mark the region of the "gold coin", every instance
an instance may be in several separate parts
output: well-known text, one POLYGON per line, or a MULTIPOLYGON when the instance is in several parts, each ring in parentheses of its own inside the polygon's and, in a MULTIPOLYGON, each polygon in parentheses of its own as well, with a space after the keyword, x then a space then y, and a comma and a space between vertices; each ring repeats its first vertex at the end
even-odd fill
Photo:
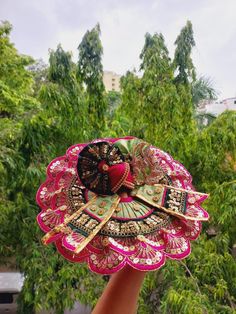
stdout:
POLYGON ((108 204, 104 201, 102 201, 99 205, 100 208, 104 207, 108 204))
POLYGON ((89 208, 93 211, 95 211, 97 207, 95 206, 97 205, 93 205, 89 208))
POLYGON ((102 209, 101 209, 98 211, 98 215, 103 215, 104 214, 104 210, 102 209))
POLYGON ((159 194, 162 192, 162 188, 161 187, 157 187, 155 190, 156 193, 159 194))
POLYGON ((102 244, 105 246, 109 245, 109 241, 108 238, 104 238, 102 241, 102 244))

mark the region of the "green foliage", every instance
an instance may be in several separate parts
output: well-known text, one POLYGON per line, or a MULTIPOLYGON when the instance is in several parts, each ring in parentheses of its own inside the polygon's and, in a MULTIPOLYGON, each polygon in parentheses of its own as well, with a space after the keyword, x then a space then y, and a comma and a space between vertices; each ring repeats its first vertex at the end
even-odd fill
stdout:
POLYGON ((108 108, 108 112, 109 120, 111 120, 114 113, 118 106, 121 102, 121 96, 120 92, 114 91, 109 91, 106 96, 107 98, 108 108))
POLYGON ((195 44, 192 31, 192 26, 189 21, 176 40, 177 45, 174 61, 170 59, 162 34, 147 34, 141 56, 141 68, 143 75, 139 76, 134 72, 128 72, 121 80, 121 94, 112 92, 105 94, 102 79, 102 49, 99 25, 86 33, 79 47, 79 60, 77 64, 72 61, 71 54, 67 52, 59 45, 56 51, 50 51, 49 67, 33 61, 30 57, 20 55, 8 38, 12 27, 5 21, 0 28, 0 115, 1 123, 0 142, 1 146, 0 157, 0 254, 3 261, 14 256, 18 269, 25 274, 25 280, 20 299, 20 313, 32 313, 43 308, 52 309, 57 313, 63 313, 65 308, 72 307, 75 300, 94 306, 104 286, 102 277, 91 273, 86 266, 69 263, 58 254, 54 246, 43 247, 40 240, 42 235, 35 220, 38 210, 35 201, 35 194, 39 185, 45 178, 45 167, 55 156, 64 154, 67 147, 77 142, 84 142, 99 136, 107 136, 111 137, 133 135, 140 137, 171 153, 173 157, 183 162, 193 175, 195 185, 199 190, 209 192, 211 196, 205 205, 211 216, 210 223, 203 223, 203 232, 199 239, 192 244, 192 253, 188 258, 180 262, 168 260, 161 270, 149 273, 146 277, 139 301, 139 314, 212 313, 235 313, 236 295, 236 266, 231 247, 235 244, 236 184, 235 180, 236 164, 236 114, 232 111, 225 112, 203 129, 198 129, 195 120, 194 103, 196 98, 206 96, 202 83, 194 80, 195 73, 191 58, 191 49, 195 44))
POLYGON ((67 52, 65 52, 61 46, 62 45, 58 45, 56 52, 52 51, 51 50, 49 61, 50 65, 48 73, 49 82, 50 81, 54 83, 58 83, 66 87, 73 82, 73 74, 75 74, 73 70, 73 63, 71 59, 71 53, 67 52))
POLYGON ((175 83, 180 83, 187 84, 195 80, 196 77, 195 68, 192 61, 191 56, 192 49, 195 45, 195 41, 193 35, 192 23, 189 21, 187 21, 186 26, 182 28, 182 29, 175 42, 176 47, 175 54, 173 62, 175 70, 177 71, 177 75, 175 79, 175 83))
POLYGON ((212 80, 208 77, 200 76, 199 78, 192 83, 192 98, 194 106, 198 107, 201 103, 201 101, 208 100, 215 100, 217 97, 217 93, 214 88, 212 80))
POLYGON ((9 40, 9 36, 12 26, 7 22, 3 22, 0 29, 0 52, 1 56, 0 63, 0 79, 8 86, 13 90, 18 91, 24 93, 30 92, 32 80, 31 74, 24 68, 32 63, 33 59, 30 57, 18 54, 14 46, 9 40))
POLYGON ((194 105, 196 111, 195 114, 195 118, 197 125, 200 130, 204 128, 205 126, 209 125, 213 122, 216 117, 214 114, 201 112, 198 111, 198 107, 200 109, 205 103, 211 100, 216 100, 218 94, 215 89, 214 89, 212 80, 208 77, 200 76, 199 78, 192 82, 191 87, 193 105, 194 105))
POLYGON ((150 142, 155 138, 155 143, 159 143, 161 139, 166 143, 166 131, 169 133, 171 126, 173 117, 170 108, 174 108, 174 105, 177 101, 177 95, 175 86, 172 84, 173 74, 167 48, 165 44, 163 34, 154 34, 152 37, 150 34, 146 34, 144 47, 140 56, 142 62, 141 63, 140 69, 144 71, 141 81, 141 90, 142 94, 141 111, 143 112, 145 127, 144 137, 150 142), (167 125, 159 131, 157 127, 163 119, 169 124, 167 125))
POLYGON ((195 119, 199 130, 202 130, 204 127, 208 126, 216 119, 216 115, 209 113, 197 113, 196 111, 195 115, 195 119))
POLYGON ((187 163, 188 145, 190 138, 193 143, 195 139, 194 131, 195 123, 192 118, 193 114, 193 109, 191 91, 190 87, 179 83, 177 87, 174 83, 174 71, 170 57, 162 34, 154 34, 153 36, 146 34, 144 47, 141 54, 141 70, 144 72, 141 78, 131 72, 127 72, 126 76, 122 78, 121 82, 122 92, 122 104, 118 109, 120 113, 129 119, 130 129, 128 132, 133 135, 143 138, 148 141, 173 154, 177 159, 187 163))
MULTIPOLYGON (((197 86, 191 71, 192 65, 184 59, 187 53, 183 50, 183 56, 178 60, 185 60, 185 70, 181 72, 186 77, 182 80, 178 76, 174 79, 174 71, 162 35, 155 34, 152 36, 147 34, 143 51, 141 55, 143 75, 140 79, 135 73, 128 72, 122 79, 122 103, 117 110, 117 115, 113 130, 119 131, 122 135, 126 133, 140 136, 169 152, 177 159, 183 162, 193 175, 194 183, 200 190, 209 192, 211 196, 205 205, 211 216, 210 224, 203 224, 203 234, 200 239, 192 243, 193 251, 189 258, 182 262, 170 261, 159 272, 148 274, 144 283, 141 295, 139 310, 139 314, 150 313, 231 313, 235 312, 235 300, 236 267, 234 258, 231 254, 231 249, 236 240, 235 235, 236 226, 235 221, 236 208, 235 196, 236 133, 235 112, 226 112, 216 119, 207 127, 200 132, 195 121, 193 90, 202 87, 197 86), (215 232, 216 236, 205 236, 211 227, 215 232), (119 120, 119 129, 116 125, 119 120)), ((178 55, 182 51, 177 46, 178 55)))
POLYGON ((121 85, 122 95, 121 97, 122 101, 120 105, 116 111, 117 117, 125 117, 120 119, 125 120, 125 125, 123 128, 123 123, 119 123, 118 135, 122 129, 124 129, 123 133, 127 132, 128 134, 136 136, 142 138, 144 137, 144 130, 145 126, 144 123, 143 115, 141 111, 142 103, 141 79, 137 77, 135 73, 128 71, 125 76, 121 77, 121 85), (136 118, 134 120, 134 112, 136 118))
POLYGON ((32 82, 33 84, 32 75, 24 68, 32 63, 33 59, 27 56, 19 55, 13 44, 9 41, 9 36, 12 26, 7 22, 3 22, 0 28, 0 117, 9 117, 23 112, 23 110, 30 106, 30 103, 34 101, 30 96, 32 89, 32 82))
POLYGON ((64 154, 67 147, 77 142, 87 141, 91 135, 87 120, 87 108, 86 97, 81 86, 76 77, 76 65, 72 62, 70 54, 64 51, 60 45, 56 51, 51 51, 48 75, 38 86, 40 91, 34 90, 34 73, 38 71, 29 67, 25 60, 31 60, 31 58, 21 56, 10 42, 9 37, 10 29, 3 23, 4 33, 1 28, 1 50, 6 62, 6 68, 1 64, 1 77, 0 84, 5 88, 1 90, 2 96, 1 126, 2 130, 0 137, 1 144, 0 161, 1 184, 0 193, 0 221, 1 225, 0 246, 1 262, 5 262, 7 258, 14 257, 17 268, 26 276, 20 299, 19 312, 32 314, 37 308, 54 309, 56 313, 63 313, 65 308, 73 306, 74 302, 79 299, 83 302, 93 304, 100 293, 104 283, 101 277, 91 274, 85 266, 78 267, 78 265, 69 263, 58 254, 53 246, 44 249, 41 242, 42 233, 39 229, 35 219, 38 211, 35 201, 35 194, 39 185, 45 178, 45 167, 57 155, 64 154), (15 80, 15 73, 17 73, 17 86, 15 80), (14 71, 10 70, 14 67, 14 71))
POLYGON ((34 81, 33 89, 34 93, 34 96, 37 97, 38 95, 38 93, 42 85, 46 83, 48 75, 48 66, 42 59, 38 59, 40 60, 37 60, 26 68, 32 73, 34 81))
POLYGON ((100 27, 98 23, 91 31, 87 31, 78 47, 79 52, 79 56, 77 68, 77 75, 80 82, 85 84, 86 88, 86 95, 88 106, 88 112, 91 125, 95 126, 94 135, 95 136, 97 131, 104 127, 105 119, 105 115, 107 108, 107 103, 104 97, 105 89, 103 82, 103 73, 102 58, 103 50, 100 38, 100 27))
POLYGON ((198 185, 204 189, 212 193, 211 200, 208 205, 208 209, 211 215, 211 224, 216 229, 218 233, 228 237, 229 248, 231 248, 236 241, 236 237, 235 233, 236 227, 236 223, 235 219, 236 213, 236 201, 235 197, 236 187, 235 175, 236 169, 236 140, 235 136, 236 130, 236 115, 235 111, 226 111, 217 118, 214 121, 209 127, 205 128, 199 136, 197 146, 199 149, 193 153, 193 175, 198 185))

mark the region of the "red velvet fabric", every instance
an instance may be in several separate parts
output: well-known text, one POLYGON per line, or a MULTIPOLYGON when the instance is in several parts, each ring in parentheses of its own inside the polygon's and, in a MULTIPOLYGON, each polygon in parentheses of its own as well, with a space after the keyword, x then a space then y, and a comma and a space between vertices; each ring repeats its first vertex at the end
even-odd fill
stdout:
POLYGON ((105 160, 103 160, 99 163, 98 168, 101 173, 105 173, 107 172, 109 177, 111 186, 111 190, 115 193, 123 186, 128 187, 126 188, 133 189, 134 187, 134 182, 133 177, 130 170, 130 165, 126 162, 125 162, 110 166, 108 165, 107 164, 105 160))

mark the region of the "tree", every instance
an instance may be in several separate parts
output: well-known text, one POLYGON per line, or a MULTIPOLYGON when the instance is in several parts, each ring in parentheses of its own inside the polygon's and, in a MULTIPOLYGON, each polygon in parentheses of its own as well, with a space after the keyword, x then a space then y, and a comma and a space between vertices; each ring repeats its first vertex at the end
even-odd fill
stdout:
POLYGON ((216 100, 218 94, 213 85, 213 84, 212 80, 208 77, 200 76, 199 78, 192 83, 192 95, 193 103, 195 107, 199 107, 200 106, 202 101, 207 100, 216 100))
POLYGON ((77 75, 80 82, 85 84, 86 90, 86 94, 88 106, 88 112, 91 122, 95 127, 94 131, 96 136, 96 132, 104 126, 105 120, 105 115, 107 107, 107 104, 104 96, 105 90, 103 82, 103 75, 102 58, 103 50, 100 38, 100 33, 101 33, 99 24, 97 24, 91 31, 87 31, 78 47, 79 52, 79 56, 77 68, 77 75))
MULTIPOLYGON (((207 77, 201 76, 197 79, 196 77, 196 73, 191 56, 192 49, 195 45, 195 41, 193 35, 192 23, 188 20, 186 26, 182 29, 175 42, 176 48, 173 63, 176 75, 174 81, 180 94, 184 94, 189 96, 183 100, 184 111, 187 105, 188 109, 191 102, 193 105, 192 112, 194 109, 195 113, 195 119, 200 129, 204 127, 203 121, 207 121, 208 124, 212 120, 212 116, 200 114, 200 116, 196 111, 198 106, 200 106, 201 102, 205 100, 211 100, 216 99, 217 93, 214 88, 211 80, 207 77), (189 98, 192 97, 192 100, 189 98)), ((189 115, 185 115, 189 120, 189 115)))
POLYGON ((114 91, 110 91, 106 94, 108 105, 109 113, 107 113, 111 116, 109 117, 112 117, 116 108, 118 107, 121 102, 121 96, 120 92, 114 91))
POLYGON ((0 244, 1 263, 8 262, 10 257, 14 257, 16 266, 25 277, 23 288, 19 300, 19 313, 32 314, 37 309, 53 309, 55 313, 64 313, 65 308, 72 307, 76 299, 93 304, 96 295, 100 294, 103 280, 90 273, 83 265, 79 267, 66 262, 56 251, 53 246, 44 248, 41 243, 42 232, 38 228, 36 221, 36 216, 39 210, 35 202, 35 194, 39 185, 45 178, 45 167, 57 155, 65 153, 65 149, 75 141, 86 141, 84 119, 84 107, 83 94, 77 81, 75 73, 76 67, 71 61, 70 56, 59 47, 56 52, 51 52, 49 75, 48 79, 44 82, 40 92, 41 103, 35 98, 31 96, 33 83, 32 72, 27 69, 28 63, 24 62, 31 59, 20 55, 9 41, 10 28, 6 28, 1 37, 1 49, 0 53, 4 53, 5 68, 2 64, 2 78, 5 88, 1 102, 7 113, 2 115, 1 122, 2 131, 0 138, 1 143, 0 164, 1 183, 0 194, 0 221, 1 225, 0 244), (6 88, 11 98, 14 108, 10 108, 6 88))
POLYGON ((216 115, 215 115, 211 113, 206 113, 202 112, 204 113, 196 113, 195 115, 195 119, 197 123, 198 129, 200 130, 209 125, 216 119, 216 115))
POLYGON ((213 123, 202 131, 197 138, 197 149, 190 146, 191 156, 190 167, 197 189, 210 193, 210 197, 205 206, 211 217, 209 224, 203 224, 202 234, 197 241, 191 244, 193 248, 191 255, 186 259, 178 263, 169 260, 161 270, 155 273, 148 274, 143 287, 139 310, 140 314, 166 313, 170 314, 181 313, 187 314, 194 313, 207 313, 211 314, 218 313, 230 314, 235 312, 236 306, 235 291, 236 266, 232 252, 232 248, 235 243, 235 217, 236 213, 235 200, 236 183, 235 179, 236 163, 236 141, 235 137, 236 127, 236 114, 232 111, 226 111, 215 119, 213 123))
POLYGON ((187 84, 195 80, 196 75, 195 72, 195 68, 192 61, 191 56, 192 49, 195 45, 195 41, 193 35, 192 23, 188 20, 187 23, 185 27, 183 27, 175 42, 176 48, 173 62, 174 68, 177 73, 175 80, 176 83, 180 83, 187 84))
MULTIPOLYGON (((29 113, 39 108, 39 103, 32 95, 33 78, 31 73, 27 71, 26 67, 33 63, 33 58, 20 55, 14 46, 10 41, 9 37, 12 27, 8 22, 3 22, 0 27, 0 113, 1 131, 0 142, 1 146, 0 159, 0 187, 0 217, 1 229, 0 244, 1 262, 5 262, 11 257, 15 258, 17 266, 22 271, 21 257, 23 252, 19 252, 20 241, 22 233, 19 222, 22 213, 19 209, 19 204, 22 200, 26 174, 25 171, 23 156, 18 151, 22 137, 23 124, 29 113)), ((24 207, 24 211, 27 216, 28 207, 24 207)))
POLYGON ((201 75, 198 79, 193 82, 192 83, 192 97, 193 103, 195 110, 195 119, 197 123, 199 129, 201 129, 213 122, 216 117, 214 114, 202 112, 199 112, 198 109, 200 109, 208 102, 212 100, 216 100, 217 94, 218 94, 216 90, 214 89, 213 84, 210 78, 202 76, 201 75))
POLYGON ((3 22, 0 27, 0 72, 0 117, 13 117, 16 113, 20 113, 22 106, 26 108, 30 107, 33 100, 33 98, 30 98, 32 85, 32 75, 24 68, 28 66, 33 63, 33 59, 30 57, 18 54, 13 44, 10 42, 9 37, 12 27, 9 22, 3 22))
POLYGON ((40 60, 37 60, 26 68, 32 73, 34 80, 34 84, 33 88, 34 92, 34 96, 37 97, 39 92, 42 85, 43 84, 46 82, 48 74, 48 66, 42 59, 38 59, 40 60))
POLYGON ((145 121, 145 137, 148 141, 153 142, 164 148, 170 147, 169 142, 173 138, 171 134, 173 128, 178 127, 178 125, 173 123, 173 119, 176 119, 178 115, 178 110, 174 111, 178 102, 178 96, 176 92, 176 89, 173 83, 173 71, 168 51, 164 41, 164 38, 162 34, 154 34, 152 37, 150 34, 146 34, 144 47, 140 55, 141 61, 140 69, 144 72, 141 81, 141 86, 143 97, 142 108, 145 121), (164 120, 166 124, 163 127, 162 123, 164 120))
POLYGON ((143 118, 142 105, 141 79, 137 76, 136 72, 127 71, 126 75, 122 76, 120 86, 121 84, 121 102, 120 106, 116 109, 116 118, 112 126, 117 130, 117 134, 128 134, 136 136, 142 138, 144 137, 144 127, 145 127, 143 118), (123 121, 119 121, 118 128, 116 128, 116 122, 118 119, 123 121))
POLYGON ((235 230, 235 206, 233 206, 235 190, 235 140, 236 125, 235 114, 229 112, 214 120, 210 126, 199 132, 194 121, 191 83, 192 79, 180 81, 173 80, 173 73, 168 65, 168 54, 164 46, 161 37, 148 35, 141 55, 143 75, 140 79, 133 73, 128 73, 122 80, 122 105, 118 108, 119 120, 123 122, 123 132, 130 129, 135 130, 134 125, 140 130, 140 126, 144 126, 143 136, 151 142, 172 153, 175 157, 183 162, 193 175, 195 185, 202 191, 210 192, 211 196, 206 206, 212 218, 210 225, 204 223, 201 237, 192 244, 193 250, 189 258, 178 263, 170 261, 158 272, 148 274, 144 283, 140 300, 139 309, 140 314, 151 313, 164 313, 173 314, 178 312, 186 314, 193 313, 235 313, 235 298, 234 283, 236 276, 236 269, 231 250, 235 241, 233 230, 235 230), (121 116, 129 118, 127 126, 121 116), (210 233, 207 229, 213 229, 216 233, 210 233), (155 128, 149 125, 155 122, 155 128), (175 101, 171 102, 174 96, 175 101))
POLYGON ((142 78, 138 78, 135 73, 129 72, 123 77, 121 82, 122 92, 122 103, 118 111, 129 119, 129 134, 135 135, 155 144, 172 154, 183 162, 187 162, 186 156, 188 152, 187 143, 187 137, 193 138, 194 123, 190 89, 186 89, 180 86, 177 87, 174 82, 174 71, 170 57, 162 34, 153 34, 155 35, 146 34, 144 46, 140 56, 141 60, 141 64, 140 68, 143 72, 142 78))
POLYGON ((68 146, 86 139, 90 136, 87 120, 87 109, 85 97, 81 84, 77 81, 76 74, 76 65, 73 63, 71 53, 64 51, 60 44, 55 51, 51 50, 50 55, 47 83, 43 84, 39 94, 39 98, 44 107, 47 111, 55 132, 58 132, 58 144, 60 143, 61 149, 59 153, 64 152, 68 146))
POLYGON ((184 154, 184 158, 180 158, 181 161, 186 163, 186 166, 188 166, 188 161, 191 156, 192 155, 188 156, 189 149, 188 148, 189 142, 193 148, 196 144, 196 122, 194 119, 194 107, 192 95, 192 85, 196 79, 196 73, 191 56, 192 50, 195 45, 195 40, 194 40, 192 24, 190 21, 187 21, 186 25, 182 28, 175 42, 176 47, 174 57, 172 64, 174 69, 174 82, 176 86, 178 95, 179 95, 180 105, 179 109, 180 111, 180 115, 182 118, 182 131, 183 137, 181 138, 182 148, 184 154))

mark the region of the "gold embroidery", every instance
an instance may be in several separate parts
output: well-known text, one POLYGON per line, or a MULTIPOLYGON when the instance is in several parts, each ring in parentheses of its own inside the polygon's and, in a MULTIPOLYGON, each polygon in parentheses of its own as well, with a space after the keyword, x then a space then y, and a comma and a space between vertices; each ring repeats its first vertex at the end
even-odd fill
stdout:
POLYGON ((104 218, 100 223, 100 224, 95 227, 95 228, 82 243, 79 244, 76 249, 75 252, 77 254, 83 250, 83 249, 94 237, 101 229, 105 224, 111 217, 119 203, 120 199, 120 197, 118 196, 116 196, 110 208, 107 212, 105 217, 104 218))
POLYGON ((52 229, 52 230, 45 234, 45 235, 42 239, 43 244, 47 244, 47 240, 52 236, 57 233, 58 233, 64 229, 67 224, 75 218, 79 216, 84 209, 91 204, 93 204, 96 200, 97 197, 95 195, 88 203, 78 209, 75 213, 71 215, 67 218, 65 219, 63 223, 58 225, 52 229))

